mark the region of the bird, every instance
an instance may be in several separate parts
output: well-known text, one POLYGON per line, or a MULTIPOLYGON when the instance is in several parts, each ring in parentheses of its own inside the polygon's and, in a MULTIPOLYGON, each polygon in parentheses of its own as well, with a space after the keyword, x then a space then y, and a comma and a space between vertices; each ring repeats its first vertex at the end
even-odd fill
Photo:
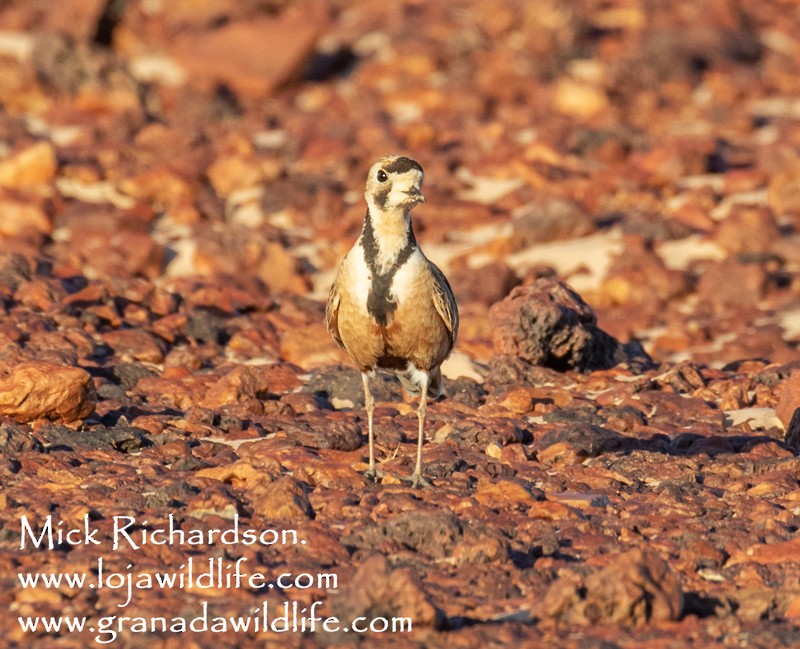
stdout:
POLYGON ((421 191, 424 175, 422 165, 409 157, 393 155, 380 158, 369 170, 364 193, 367 208, 360 236, 342 261, 330 290, 326 311, 326 327, 339 346, 346 351, 361 373, 365 399, 368 429, 369 462, 365 477, 376 481, 385 475, 375 465, 373 422, 374 402, 369 383, 376 369, 396 373, 406 391, 413 396, 419 396, 416 464, 413 473, 405 479, 415 488, 431 484, 422 476, 422 451, 428 397, 439 398, 442 394, 441 364, 448 358, 455 344, 459 323, 458 307, 450 284, 441 270, 424 255, 415 238, 410 213, 418 204, 427 202, 421 191))

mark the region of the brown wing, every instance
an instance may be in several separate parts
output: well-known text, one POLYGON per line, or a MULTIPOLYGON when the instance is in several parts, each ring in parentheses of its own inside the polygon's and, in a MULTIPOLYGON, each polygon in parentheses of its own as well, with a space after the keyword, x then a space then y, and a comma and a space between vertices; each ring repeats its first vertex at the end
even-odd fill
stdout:
POLYGON ((447 279, 440 269, 433 263, 429 261, 434 281, 434 305, 450 334, 451 348, 454 343, 458 333, 459 319, 458 309, 454 295, 447 279))
POLYGON ((345 349, 339 332, 338 321, 338 315, 340 300, 340 295, 338 289, 338 281, 334 281, 330 289, 328 301, 326 307, 326 322, 327 330, 338 344, 340 348, 345 349))

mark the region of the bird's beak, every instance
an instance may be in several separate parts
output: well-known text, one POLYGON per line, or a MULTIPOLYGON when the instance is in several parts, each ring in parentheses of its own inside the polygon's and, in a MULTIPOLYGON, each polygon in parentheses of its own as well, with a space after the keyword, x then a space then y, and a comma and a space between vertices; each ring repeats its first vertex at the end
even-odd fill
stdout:
POLYGON ((426 199, 419 189, 415 187, 413 187, 406 192, 415 202, 420 203, 425 203, 426 199))

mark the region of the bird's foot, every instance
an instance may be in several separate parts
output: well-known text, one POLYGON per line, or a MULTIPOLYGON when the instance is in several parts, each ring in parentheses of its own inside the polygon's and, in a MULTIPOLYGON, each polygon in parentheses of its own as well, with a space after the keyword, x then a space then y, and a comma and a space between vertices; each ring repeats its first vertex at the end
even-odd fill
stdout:
POLYGON ((386 475, 383 471, 379 469, 375 465, 371 465, 363 474, 365 479, 377 482, 381 479, 386 475))
POLYGON ((422 476, 421 472, 417 471, 408 476, 401 479, 405 482, 410 482, 412 488, 417 488, 428 487, 432 486, 430 482, 422 476))

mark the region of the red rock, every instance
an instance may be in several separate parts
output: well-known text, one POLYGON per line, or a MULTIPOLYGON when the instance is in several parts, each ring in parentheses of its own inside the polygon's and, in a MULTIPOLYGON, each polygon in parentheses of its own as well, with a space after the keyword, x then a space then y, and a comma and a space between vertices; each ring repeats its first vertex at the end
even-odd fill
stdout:
POLYGON ((88 417, 94 410, 97 400, 94 384, 87 371, 74 367, 65 367, 42 362, 26 362, 11 368, 0 380, 0 416, 8 416, 20 422, 27 422, 39 419, 47 419, 69 423, 88 417))
POLYGON ((274 480, 281 472, 281 465, 273 458, 270 464, 262 461, 257 468, 251 463, 241 460, 225 465, 198 470, 195 474, 199 477, 210 478, 221 481, 235 488, 247 490, 264 485, 274 480))
POLYGON ((523 414, 534 409, 534 397, 531 392, 532 388, 519 388, 514 390, 509 391, 498 396, 498 404, 511 411, 519 414, 523 414))
POLYGON ((795 162, 779 172, 773 175, 768 185, 768 203, 778 216, 790 213, 800 214, 800 163, 795 162))
POLYGON ((541 610, 547 615, 572 624, 616 624, 639 627, 646 624, 677 620, 681 614, 683 606, 683 594, 679 580, 664 560, 654 552, 637 548, 614 558, 609 565, 598 572, 592 574, 584 580, 574 573, 566 573, 553 583, 541 605, 541 610))
POLYGON ((668 301, 689 292, 688 279, 683 272, 667 268, 664 263, 649 244, 640 236, 629 235, 624 238, 624 250, 613 259, 606 276, 603 280, 600 289, 600 300, 596 306, 623 305, 633 304, 640 308, 655 310, 663 308, 668 301))
POLYGON ((331 602, 331 608, 340 619, 354 619, 362 615, 369 615, 370 611, 380 610, 386 616, 402 616, 412 618, 415 627, 441 627, 444 621, 444 616, 431 602, 429 598, 408 569, 392 569, 384 556, 376 554, 370 557, 360 565, 350 580, 338 590, 331 602))
POLYGON ((550 521, 559 521, 572 518, 581 518, 580 512, 573 507, 559 502, 554 502, 549 501, 538 501, 532 504, 528 512, 528 516, 532 519, 538 519, 550 521))
POLYGON ((197 518, 202 518, 208 516, 213 516, 230 520, 240 513, 240 504, 236 498, 230 494, 226 487, 214 487, 205 489, 188 501, 186 508, 187 515, 197 518))
POLYGON ((52 230, 51 219, 41 205, 35 200, 21 200, 17 197, 7 196, 0 194, 0 213, 2 217, 0 221, 0 237, 13 237, 33 233, 51 234, 52 230))
POLYGON ((19 189, 24 188, 41 188, 49 184, 54 178, 57 164, 55 150, 49 142, 38 142, 0 161, 0 187, 19 189))
POLYGON ((238 93, 255 97, 262 97, 269 94, 279 86, 297 77, 311 54, 323 26, 316 17, 298 14, 284 16, 277 19, 260 18, 230 23, 214 30, 179 34, 168 46, 168 51, 188 73, 192 83, 209 92, 222 83, 238 93))
POLYGON ((731 254, 754 253, 762 253, 768 251, 780 234, 773 212, 769 208, 743 205, 738 205, 733 207, 730 213, 721 223, 716 234, 716 239, 719 245, 731 254))
POLYGON ((554 108, 559 112, 581 120, 588 120, 597 114, 607 110, 609 105, 609 100, 602 86, 584 82, 568 77, 563 77, 557 81, 554 93, 554 108))
POLYGON ((800 537, 788 541, 772 543, 765 543, 753 545, 744 550, 737 552, 730 557, 726 564, 727 567, 750 562, 762 565, 778 564, 782 564, 786 562, 800 562, 800 537))
POLYGON ((252 488, 247 489, 245 493, 249 500, 254 514, 259 516, 268 521, 293 521, 305 519, 313 516, 313 510, 305 490, 296 480, 289 476, 283 476, 267 484, 259 484, 252 488))
POLYGON ((800 596, 796 596, 792 598, 783 614, 784 619, 788 620, 796 625, 800 624, 800 596))
POLYGON ((258 368, 250 366, 240 366, 233 369, 220 379, 209 389, 200 405, 206 408, 215 409, 227 405, 240 404, 250 411, 256 414, 263 413, 263 406, 262 401, 266 396, 269 388, 264 373, 258 368))
POLYGON ((266 242, 264 249, 264 258, 258 269, 258 275, 272 292, 291 292, 301 294, 305 293, 309 287, 308 278, 303 275, 301 266, 296 257, 284 246, 276 242, 266 242))
POLYGON ((153 335, 142 329, 118 329, 103 334, 103 339, 112 349, 117 357, 123 360, 136 360, 155 364, 164 361, 164 352, 161 345, 153 335))
POLYGON ((716 311, 722 311, 728 308, 756 308, 765 293, 767 281, 767 273, 761 265, 739 263, 734 260, 727 260, 719 263, 713 263, 700 278, 697 288, 698 298, 716 311))
POLYGON ((476 501, 488 507, 505 507, 516 508, 522 506, 528 508, 541 504, 537 502, 535 497, 528 488, 519 482, 510 480, 480 482, 474 497, 476 501))
POLYGON ((210 182, 219 196, 226 198, 236 191, 256 187, 263 182, 262 171, 259 164, 251 150, 249 156, 237 155, 230 155, 222 156, 213 162, 207 171, 210 182))

